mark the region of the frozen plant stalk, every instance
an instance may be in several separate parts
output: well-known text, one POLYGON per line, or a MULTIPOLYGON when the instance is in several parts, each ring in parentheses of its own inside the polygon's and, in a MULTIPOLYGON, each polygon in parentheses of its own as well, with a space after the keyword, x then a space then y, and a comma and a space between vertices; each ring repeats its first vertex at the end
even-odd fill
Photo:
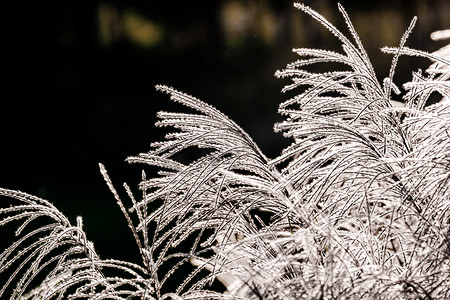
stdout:
MULTIPOLYGON (((280 299, 450 299, 450 59, 448 46, 432 54, 406 47, 405 43, 416 22, 415 17, 396 48, 386 47, 383 52, 393 55, 389 76, 379 83, 368 57, 348 16, 342 6, 338 6, 350 32, 351 40, 318 13, 305 5, 296 3, 295 7, 317 20, 342 44, 342 52, 314 49, 293 49, 301 58, 276 73, 277 77, 293 80, 282 91, 297 94, 280 104, 279 111, 286 119, 274 127, 294 142, 274 159, 267 158, 247 134, 225 115, 204 102, 166 86, 157 86, 158 90, 168 93, 172 100, 192 109, 192 113, 159 112, 157 126, 175 128, 163 141, 153 143, 149 152, 128 158, 129 163, 139 163, 159 167, 159 177, 147 178, 144 173, 139 188, 143 194, 136 200, 127 184, 125 189, 131 201, 130 207, 124 204, 102 165, 101 171, 127 220, 142 255, 142 265, 119 261, 99 259, 91 243, 87 241, 80 222, 75 227, 47 201, 15 191, 0 189, 0 194, 16 201, 10 208, 0 208, 0 225, 17 224, 17 240, 0 254, 0 273, 13 273, 2 285, 0 296, 8 296, 4 291, 12 290, 11 299, 103 298, 114 299, 280 299), (414 72, 411 82, 403 84, 403 104, 393 105, 391 92, 402 93, 394 83, 395 65, 403 54, 432 60, 429 70, 414 72), (204 149, 204 155, 195 161, 183 163, 175 159, 175 154, 190 148, 204 149), (343 64, 342 70, 319 73, 311 72, 312 65, 330 62, 343 64), (222 294, 210 286, 218 279, 227 290, 222 294), (438 92, 444 100, 429 106, 430 96, 438 92), (29 224, 44 217, 48 224, 36 229, 29 224), (180 266, 190 267, 191 272, 180 280, 180 266), (108 267, 119 274, 110 277, 108 267)), ((434 39, 450 38, 447 30, 433 34, 434 39)))

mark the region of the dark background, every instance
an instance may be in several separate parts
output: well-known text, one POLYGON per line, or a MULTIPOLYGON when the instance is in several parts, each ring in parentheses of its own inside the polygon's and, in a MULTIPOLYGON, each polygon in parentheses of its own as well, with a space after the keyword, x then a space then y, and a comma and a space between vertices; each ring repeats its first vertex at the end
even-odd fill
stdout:
MULTIPOLYGON (((136 260, 137 250, 121 213, 98 170, 98 161, 105 164, 113 181, 126 200, 121 184, 126 180, 133 188, 139 183, 143 166, 126 164, 125 157, 148 151, 150 142, 161 139, 165 131, 154 127, 157 111, 178 108, 169 102, 168 96, 155 91, 154 84, 167 84, 201 99, 222 110, 245 129, 269 157, 275 157, 288 142, 272 131, 273 123, 281 119, 276 113, 278 104, 285 98, 279 91, 288 81, 273 78, 274 72, 298 58, 290 51, 295 47, 316 47, 339 50, 339 45, 332 35, 309 17, 293 8, 291 1, 224 1, 186 1, 83 1, 61 1, 57 4, 31 3, 3 8, 4 22, 2 39, 3 63, 0 132, 0 187, 19 190, 48 199, 64 212, 74 224, 77 215, 83 216, 88 238, 94 242, 101 257, 136 260)), ((450 4, 449 0, 421 1, 341 1, 349 13, 374 64, 380 80, 387 75, 391 56, 378 51, 381 46, 397 46, 412 17, 418 15, 418 23, 407 44, 415 48, 433 51, 443 46, 443 42, 432 42, 428 35, 433 31, 450 27, 450 4)), ((328 18, 343 31, 347 32, 335 1, 304 1, 328 18)), ((400 85, 410 78, 411 71, 428 65, 428 61, 401 59, 394 81, 400 85)))

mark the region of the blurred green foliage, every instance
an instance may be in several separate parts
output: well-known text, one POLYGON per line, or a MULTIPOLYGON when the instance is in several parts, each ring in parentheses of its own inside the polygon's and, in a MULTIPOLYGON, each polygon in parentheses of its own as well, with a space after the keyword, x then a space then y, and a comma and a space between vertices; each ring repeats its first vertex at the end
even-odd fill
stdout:
MULTIPOLYGON (((138 253, 133 246, 124 244, 133 243, 124 219, 98 172, 97 162, 104 162, 117 186, 125 180, 132 186, 140 181, 140 166, 129 166, 123 161, 126 156, 145 151, 150 141, 158 140, 164 132, 154 129, 155 111, 175 109, 165 96, 154 91, 154 84, 167 84, 210 103, 229 115, 251 135, 269 157, 274 157, 287 143, 272 131, 273 123, 280 119, 276 113, 278 104, 284 97, 279 91, 286 83, 273 77, 274 72, 295 59, 290 49, 297 47, 335 49, 339 45, 333 36, 314 21, 293 8, 291 1, 262 0, 246 1, 228 0, 203 2, 159 1, 62 1, 58 3, 33 2, 5 8, 7 27, 2 44, 11 52, 4 58, 12 65, 5 72, 0 133, 2 139, 0 161, 0 186, 20 190, 49 199, 73 221, 78 214, 83 216, 88 237, 95 242, 98 252, 105 257, 127 258, 138 253)), ((407 42, 408 46, 429 51, 437 50, 443 44, 430 41, 429 34, 433 31, 450 27, 450 4, 449 0, 353 1, 340 1, 347 10, 372 60, 381 81, 387 74, 391 57, 378 51, 381 46, 397 46, 413 15, 418 15, 418 24, 407 42)), ((345 31, 345 25, 338 12, 335 0, 303 1, 345 31)), ((427 60, 421 65, 411 65, 409 59, 401 58, 395 79, 399 83, 408 81, 412 70, 428 65, 427 60)))

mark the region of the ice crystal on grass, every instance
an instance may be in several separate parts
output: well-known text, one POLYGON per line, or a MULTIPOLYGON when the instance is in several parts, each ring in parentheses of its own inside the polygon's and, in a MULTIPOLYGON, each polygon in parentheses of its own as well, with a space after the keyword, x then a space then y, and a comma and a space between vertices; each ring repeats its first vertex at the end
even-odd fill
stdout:
MULTIPOLYGON (((75 227, 47 201, 15 191, 1 189, 0 194, 16 201, 11 207, 0 209, 0 224, 18 223, 15 241, 0 255, 0 272, 13 271, 4 283, 0 295, 28 299, 87 298, 129 299, 134 297, 146 299, 449 299, 450 295, 450 62, 448 46, 432 54, 406 47, 407 38, 417 21, 415 17, 396 47, 384 47, 382 51, 393 56, 389 76, 380 82, 349 18, 342 6, 338 6, 350 32, 350 39, 318 13, 303 4, 294 5, 314 18, 333 34, 342 45, 342 52, 314 49, 293 49, 301 58, 276 73, 276 77, 292 79, 282 92, 296 95, 280 103, 279 111, 286 119, 276 125, 274 129, 293 141, 276 159, 268 159, 248 135, 235 123, 215 108, 193 97, 166 86, 157 86, 158 90, 169 93, 171 100, 192 109, 191 113, 159 112, 157 126, 173 128, 163 141, 153 143, 149 152, 127 158, 129 162, 154 166, 160 169, 159 177, 149 178, 143 172, 140 198, 136 199, 128 185, 124 185, 130 204, 123 203, 102 164, 101 172, 125 216, 142 256, 142 266, 120 261, 99 259, 91 243, 87 241, 81 222, 75 227), (394 103, 390 94, 402 92, 395 84, 395 67, 403 54, 432 60, 429 70, 413 72, 411 81, 403 84, 403 103, 394 103), (191 149, 202 149, 204 155, 190 162, 179 162, 176 154, 191 149), (319 73, 312 71, 314 64, 342 63, 343 69, 319 73), (437 92, 443 97, 439 103, 429 105, 430 96, 437 92), (227 290, 222 294, 210 286, 218 280, 227 290), (44 225, 32 230, 30 224, 41 218, 47 219, 44 225), (179 281, 180 268, 187 265, 191 271, 179 281), (11 295, 4 295, 6 290, 13 290, 11 295)), ((447 30, 432 34, 435 39, 450 38, 447 30)))
POLYGON ((96 253, 92 243, 88 241, 82 227, 82 221, 79 217, 77 226, 72 226, 64 215, 47 201, 36 197, 12 190, 0 189, 0 196, 10 198, 12 206, 0 209, 1 218, 0 225, 6 226, 10 223, 20 223, 15 233, 18 238, 0 254, 0 270, 3 274, 9 271, 9 277, 3 276, 1 284, 0 296, 11 299, 63 299, 105 297, 111 299, 120 299, 133 296, 143 299, 153 299, 152 295, 154 290, 144 268, 128 262, 118 261, 112 259, 101 260, 96 253), (115 276, 105 276, 106 269, 114 269, 115 276), (43 221, 45 225, 35 228, 31 224, 43 221), (36 288, 36 281, 40 282, 36 288))

